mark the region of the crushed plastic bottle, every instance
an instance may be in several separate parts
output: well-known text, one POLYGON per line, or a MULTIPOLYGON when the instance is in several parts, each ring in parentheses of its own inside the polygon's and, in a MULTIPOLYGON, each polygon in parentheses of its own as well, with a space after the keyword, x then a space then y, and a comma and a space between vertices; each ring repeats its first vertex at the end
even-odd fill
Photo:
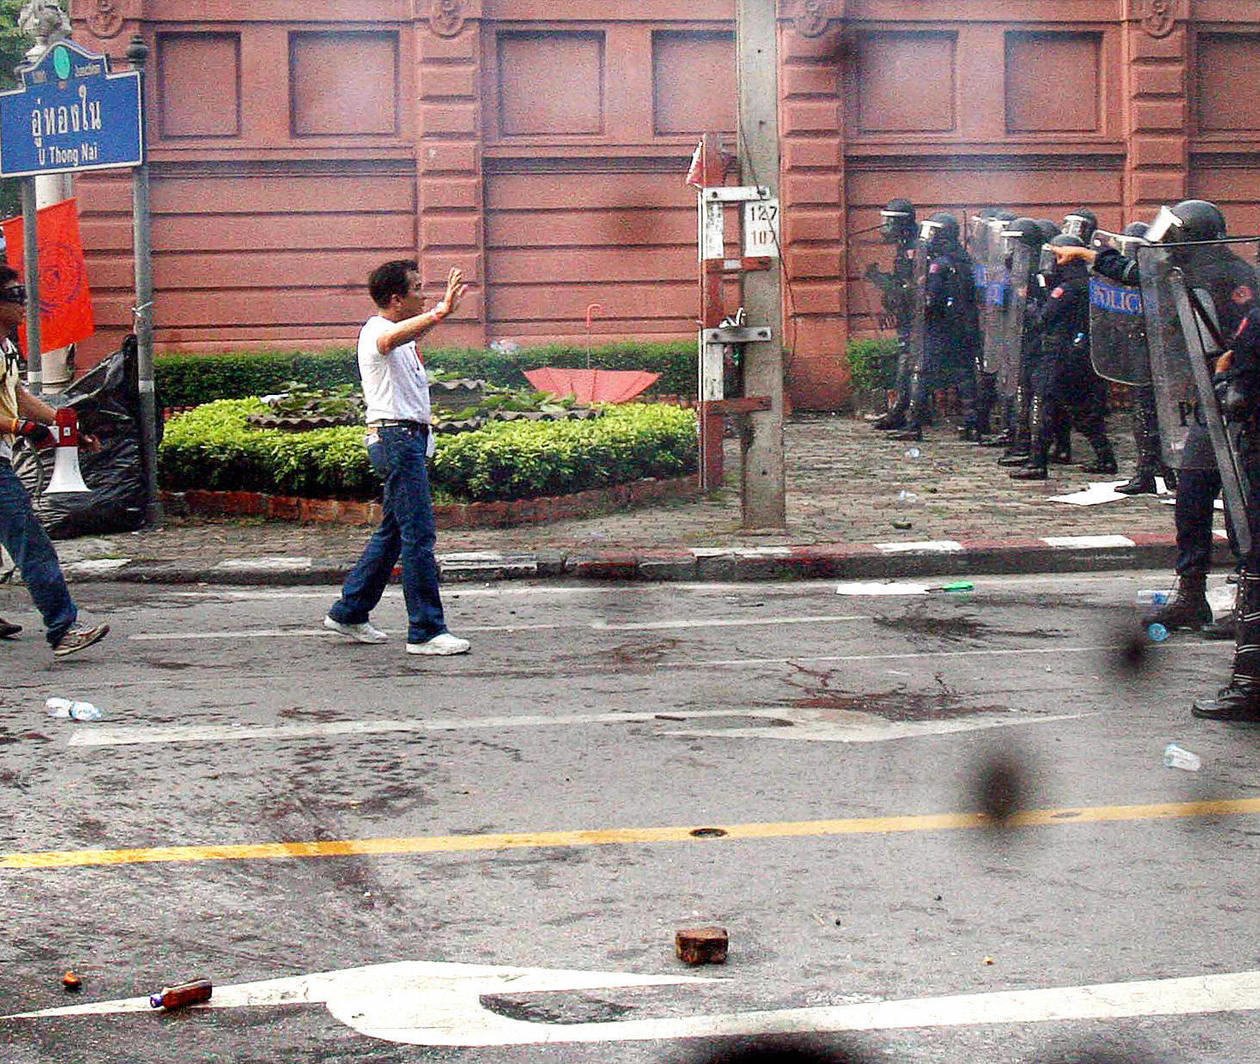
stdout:
POLYGON ((212 998, 213 984, 209 979, 202 978, 174 986, 165 988, 149 997, 149 1003, 152 1008, 176 1009, 206 1002, 212 998))
POLYGON ((913 446, 905 450, 905 457, 912 459, 916 459, 920 458, 922 453, 920 448, 913 446))
POLYGON ((1147 635, 1151 642, 1161 643, 1167 640, 1169 636, 1169 630, 1162 624, 1156 622, 1147 626, 1147 635))
POLYGON ((1171 599, 1173 591, 1165 589, 1157 590, 1153 589, 1143 589, 1136 592, 1135 603, 1141 606, 1159 606, 1166 605, 1171 599))
POLYGON ((1195 772, 1201 768, 1201 760, 1199 756, 1181 747, 1175 743, 1170 743, 1164 748, 1163 762, 1166 767, 1195 772))
POLYGON ((104 716, 102 710, 89 702, 72 700, 56 697, 46 699, 46 709, 49 716, 87 722, 98 721, 104 716))

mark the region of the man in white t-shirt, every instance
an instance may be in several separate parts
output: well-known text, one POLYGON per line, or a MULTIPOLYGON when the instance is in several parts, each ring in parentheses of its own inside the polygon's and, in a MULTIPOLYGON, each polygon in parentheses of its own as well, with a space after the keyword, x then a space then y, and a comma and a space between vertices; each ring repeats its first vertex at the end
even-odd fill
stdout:
POLYGON ((434 552, 436 532, 426 460, 433 454, 428 380, 415 342, 457 307, 465 288, 460 269, 450 270, 444 297, 432 311, 425 312, 419 267, 415 260, 393 260, 378 267, 369 277, 369 292, 379 311, 360 330, 358 359, 367 409, 369 459, 384 481, 383 520, 343 585, 341 598, 330 609, 323 626, 362 643, 384 643, 388 635, 371 624, 369 615, 381 598, 396 563, 401 559, 402 583, 408 616, 407 653, 427 655, 448 655, 468 652, 471 643, 447 631, 438 587, 438 570, 434 552))
MULTIPOLYGON (((44 622, 47 640, 58 658, 91 647, 110 631, 107 623, 88 627, 77 622, 78 610, 70 594, 52 542, 37 517, 24 487, 12 467, 13 445, 19 435, 42 447, 54 439, 47 426, 54 423, 56 410, 28 391, 19 379, 18 350, 11 338, 23 320, 26 291, 16 270, 0 262, 0 541, 15 561, 44 622)), ((21 631, 20 626, 0 619, 0 637, 9 638, 21 631)), ((88 450, 99 446, 94 437, 80 433, 81 442, 88 450)))

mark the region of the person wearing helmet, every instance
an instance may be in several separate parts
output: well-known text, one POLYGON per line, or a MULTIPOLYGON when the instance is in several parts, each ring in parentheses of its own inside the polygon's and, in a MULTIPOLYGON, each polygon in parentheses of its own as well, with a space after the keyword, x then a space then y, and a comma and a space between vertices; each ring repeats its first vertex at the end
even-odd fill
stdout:
POLYGON ((909 404, 909 385, 910 339, 913 322, 914 254, 917 232, 915 207, 908 199, 895 198, 880 212, 882 221, 880 229, 882 241, 895 247, 891 272, 881 271, 876 263, 869 263, 864 276, 879 289, 885 317, 894 323, 898 339, 897 396, 894 406, 872 424, 875 429, 901 428, 905 422, 905 412, 909 404))
MULTIPOLYGON (((1174 592, 1167 603, 1144 616, 1143 624, 1159 623, 1171 631, 1181 629, 1200 630, 1211 625, 1213 615, 1205 593, 1214 542, 1212 528, 1214 502, 1222 487, 1215 453, 1206 427, 1195 418, 1190 425, 1177 473, 1174 517, 1177 546, 1174 592)), ((1226 246, 1194 242, 1220 240, 1227 235, 1226 220, 1217 205, 1201 200, 1185 200, 1172 207, 1162 207, 1144 235, 1148 244, 1190 244, 1178 253, 1207 286, 1221 330, 1228 336, 1241 324, 1243 302, 1235 297, 1254 283, 1254 271, 1226 246)), ((1091 264, 1095 272, 1126 286, 1137 287, 1141 282, 1139 260, 1114 249, 1059 248, 1055 254, 1060 263, 1076 260, 1091 264)), ((1228 638, 1228 626, 1216 630, 1228 638)))
POLYGON ((1030 453, 1026 466, 1010 473, 1017 480, 1046 480, 1053 431, 1058 422, 1074 427, 1088 438, 1096 454, 1096 462, 1083 468, 1089 473, 1110 474, 1116 471, 1115 458, 1105 428, 1106 384, 1094 371, 1089 359, 1089 292, 1087 268, 1079 261, 1059 267, 1052 249, 1065 246, 1084 247, 1082 240, 1074 236, 1064 234, 1054 237, 1043 251, 1040 270, 1048 293, 1037 319, 1041 342, 1032 373, 1033 395, 1030 411, 1030 453))
POLYGON ((1036 322, 1042 299, 1041 290, 1032 277, 1044 242, 1043 230, 1035 220, 1024 216, 1010 223, 1003 235, 1024 245, 1029 251, 1029 271, 1024 277, 1011 277, 1012 297, 1024 301, 1022 334, 1020 340, 1020 370, 1013 393, 1007 396, 1007 429, 1005 435, 1005 450, 998 460, 999 466, 1020 467, 1028 463, 1030 451, 1030 415, 1032 392, 1031 374, 1035 364, 1039 347, 1036 322))
POLYGON ((1006 223, 1015 220, 1016 215, 1008 209, 993 207, 980 208, 972 220, 971 236, 982 241, 979 253, 974 245, 967 248, 972 255, 975 284, 974 301, 977 315, 975 345, 975 384, 976 396, 969 422, 962 427, 961 438, 973 442, 982 443, 991 438, 994 407, 998 404, 998 374, 985 369, 985 340, 980 318, 980 307, 985 305, 989 280, 988 271, 989 263, 997 253, 1000 234, 1006 223))
MULTIPOLYGON (((948 212, 936 212, 921 226, 918 252, 929 257, 924 282, 924 347, 922 363, 912 370, 904 425, 891 436, 899 440, 922 440, 922 428, 929 418, 929 385, 949 358, 960 359, 969 368, 974 361, 975 326, 973 264, 960 242, 960 231, 957 219, 948 212)), ((974 375, 966 372, 958 382, 965 408, 970 409, 974 399, 974 375)))
MULTIPOLYGON (((1147 384, 1131 386, 1132 408, 1132 428, 1138 460, 1135 472, 1128 482, 1114 488, 1117 493, 1129 495, 1157 494, 1157 476, 1162 475, 1167 486, 1174 490, 1176 486, 1176 472, 1162 463, 1161 444, 1153 385, 1147 384)), ((1133 222, 1126 226, 1121 234, 1124 247, 1134 247, 1145 238, 1150 226, 1143 222, 1133 222)))
POLYGON ((1085 247, 1089 245, 1094 233, 1098 229, 1097 215, 1087 207, 1080 207, 1065 216, 1061 229, 1063 233, 1079 238, 1085 247))

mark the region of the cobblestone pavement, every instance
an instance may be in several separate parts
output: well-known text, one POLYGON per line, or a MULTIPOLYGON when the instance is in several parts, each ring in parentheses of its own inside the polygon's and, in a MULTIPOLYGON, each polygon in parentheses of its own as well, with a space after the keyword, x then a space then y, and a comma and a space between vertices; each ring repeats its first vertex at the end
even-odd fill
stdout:
MULTIPOLYGON (((995 462, 998 452, 958 441, 952 422, 930 430, 925 441, 916 445, 889 440, 856 417, 799 414, 785 426, 789 529, 784 533, 748 535, 740 530, 737 442, 727 440, 727 487, 712 497, 539 526, 439 532, 438 553, 481 550, 504 551, 658 549, 674 547, 792 545, 970 539, 1172 532, 1172 508, 1149 495, 1085 508, 1051 501, 1051 496, 1076 490, 1103 478, 1086 476, 1077 465, 1051 467, 1051 478, 1043 483, 1014 482, 995 462), (902 490, 918 496, 907 505, 897 499, 902 490), (911 523, 909 528, 894 528, 894 521, 911 523)), ((160 561, 269 556, 354 557, 370 532, 365 527, 190 518, 169 520, 165 527, 152 531, 59 543, 62 559, 116 557, 160 561)), ((1121 480, 1133 470, 1133 446, 1127 413, 1109 419, 1121 467, 1121 480)), ((1078 461, 1093 457, 1086 442, 1078 436, 1072 441, 1078 461)))

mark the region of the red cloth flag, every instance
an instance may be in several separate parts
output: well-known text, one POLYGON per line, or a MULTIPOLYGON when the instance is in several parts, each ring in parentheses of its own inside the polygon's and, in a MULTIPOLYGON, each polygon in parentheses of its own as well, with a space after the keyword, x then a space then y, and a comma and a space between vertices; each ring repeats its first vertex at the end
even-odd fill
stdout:
MULTIPOLYGON (((71 199, 40 209, 37 213, 37 236, 39 267, 41 353, 62 348, 91 336, 94 331, 94 320, 85 260, 80 237, 76 200, 71 199)), ((5 255, 9 265, 21 272, 24 264, 24 227, 22 217, 0 221, 6 243, 5 255)), ((25 326, 20 329, 21 344, 26 347, 25 326)))

